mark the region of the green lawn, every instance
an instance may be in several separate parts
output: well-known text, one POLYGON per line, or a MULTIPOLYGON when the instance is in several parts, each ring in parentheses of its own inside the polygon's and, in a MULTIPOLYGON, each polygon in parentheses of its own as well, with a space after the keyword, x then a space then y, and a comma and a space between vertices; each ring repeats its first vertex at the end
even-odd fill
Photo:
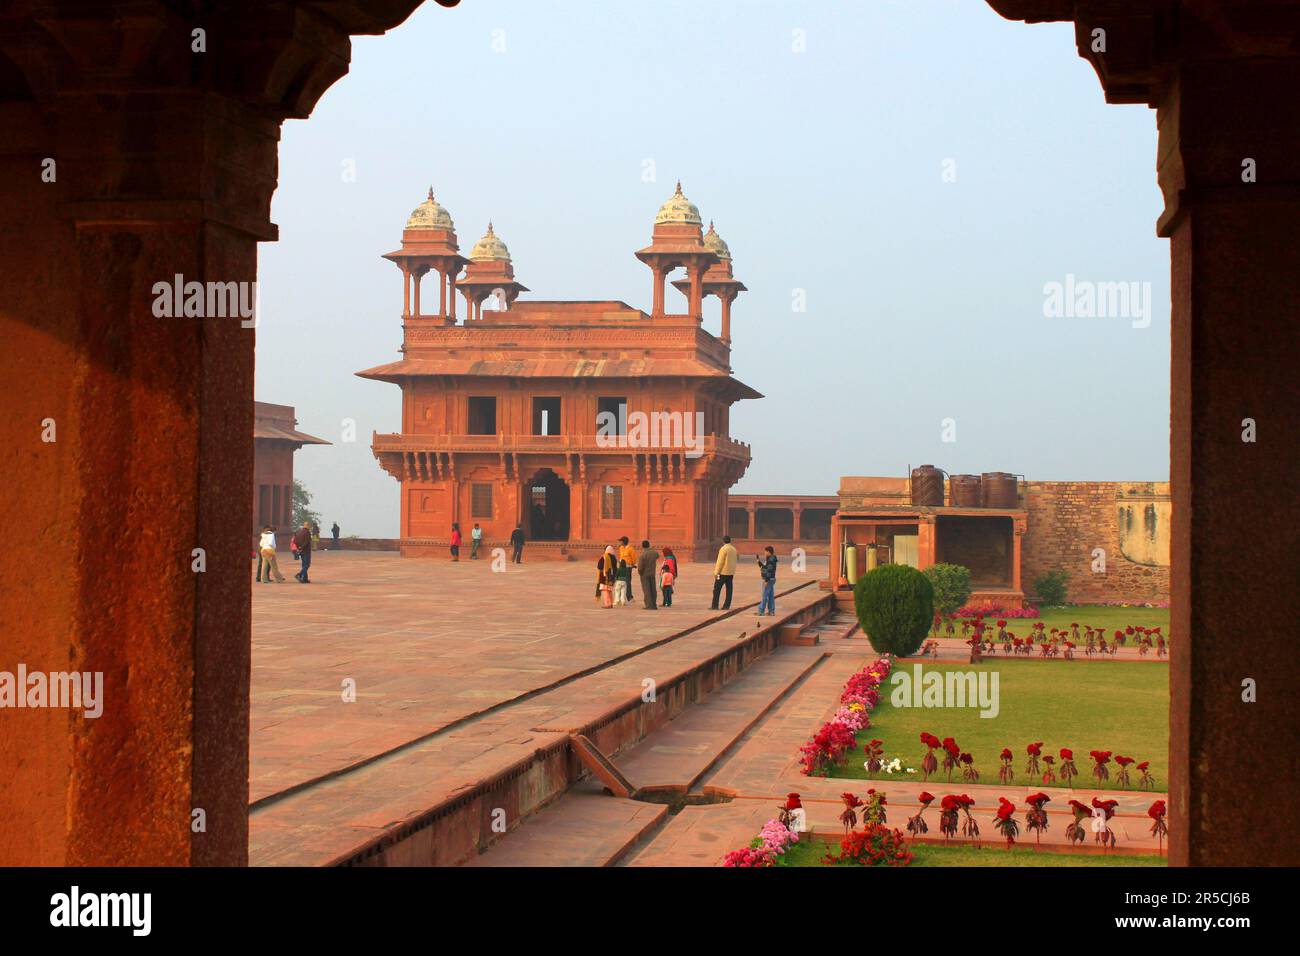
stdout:
MULTIPOLYGON (((1041 621, 1045 624, 1045 632, 1050 634, 1051 628, 1068 629, 1072 623, 1079 623, 1081 637, 1085 626, 1103 626, 1109 635, 1130 625, 1152 628, 1160 627, 1164 636, 1169 637, 1170 612, 1168 608, 1120 607, 1098 605, 1080 605, 1066 607, 1044 608, 1038 618, 1018 618, 1008 619, 1008 629, 1017 636, 1023 637, 1029 634, 1034 624, 1041 621)), ((956 625, 956 634, 960 636, 960 625, 956 625)), ((945 636, 945 631, 941 627, 940 636, 945 636)))
POLYGON ((1168 638, 1170 613, 1168 608, 1119 607, 1093 605, 1042 609, 1041 617, 1034 619, 1016 619, 1008 621, 1008 627, 1022 637, 1036 621, 1042 621, 1048 633, 1053 628, 1068 629, 1071 623, 1079 623, 1082 632, 1084 626, 1104 626, 1109 635, 1117 629, 1122 630, 1129 625, 1148 627, 1159 627, 1168 638))
MULTIPOLYGON (((1050 660, 1017 660, 1001 658, 978 664, 921 664, 923 673, 972 670, 998 673, 998 715, 991 718, 981 718, 979 708, 893 707, 894 676, 900 672, 913 673, 914 662, 900 662, 883 685, 881 699, 871 716, 871 726, 857 735, 860 744, 874 738, 882 740, 886 760, 899 756, 904 767, 915 767, 918 773, 904 775, 910 781, 921 781, 920 762, 926 750, 919 737, 923 730, 942 739, 949 736, 974 757, 980 784, 999 785, 1000 752, 1005 746, 1014 753, 1015 786, 1042 785, 1025 776, 1027 744, 1042 740, 1044 753, 1057 756, 1060 747, 1072 748, 1079 775, 1075 786, 1092 786, 1090 750, 1106 750, 1148 761, 1159 791, 1168 786, 1168 667, 1163 664, 1050 660)), ((964 782, 959 771, 954 774, 950 785, 942 768, 942 752, 937 752, 941 767, 930 779, 935 796, 959 790, 964 782)), ((861 746, 831 776, 867 779, 861 746)), ((892 776, 878 772, 869 779, 888 781, 892 776)), ((1108 766, 1113 781, 1117 768, 1113 761, 1108 766)), ((1130 767, 1133 785, 1139 775, 1130 767)))
MULTIPOLYGON (((983 847, 913 844, 910 849, 914 857, 912 867, 1162 867, 1167 865, 1166 858, 1158 855, 1109 855, 1036 851, 1032 846, 1019 845, 1008 851, 1003 844, 990 841, 983 847)), ((819 840, 806 838, 788 849, 783 858, 783 865, 795 867, 814 867, 823 865, 820 860, 828 852, 838 852, 838 848, 819 840)))

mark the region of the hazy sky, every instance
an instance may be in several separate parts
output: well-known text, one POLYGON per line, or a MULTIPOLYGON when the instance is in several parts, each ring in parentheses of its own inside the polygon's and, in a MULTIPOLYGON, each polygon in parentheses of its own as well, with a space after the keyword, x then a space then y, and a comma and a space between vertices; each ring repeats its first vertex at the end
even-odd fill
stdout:
MULTIPOLYGON (((346 535, 397 536, 399 487, 368 450, 371 432, 400 430, 400 389, 352 373, 400 357, 401 274, 379 255, 398 247, 403 223, 430 185, 454 218, 463 253, 482 235, 490 218, 511 251, 517 275, 536 299, 619 299, 648 310, 650 273, 631 253, 649 242, 653 216, 677 181, 732 248, 736 275, 750 288, 733 307, 733 368, 766 398, 733 406, 731 434, 752 444, 753 461, 737 492, 834 494, 841 475, 904 475, 908 464, 933 463, 951 472, 1011 471, 1036 479, 1166 480, 1168 476, 1169 300, 1168 244, 1153 234, 1162 203, 1155 179, 1155 112, 1139 106, 1107 106, 1092 68, 1075 52, 1072 26, 1007 23, 979 0, 832 2, 620 0, 467 0, 451 11, 429 3, 388 36, 355 40, 351 73, 325 94, 309 121, 285 124, 273 212, 281 241, 261 246, 257 398, 297 406, 300 428, 336 443, 297 452, 296 466, 327 526, 336 519, 346 535), (1150 283, 1151 319, 1044 317, 1045 285, 1074 281, 1150 283), (343 419, 357 421, 357 442, 341 442, 343 419), (955 422, 955 441, 944 441, 943 420, 955 422)), ((705 326, 717 331, 715 299, 705 326)))

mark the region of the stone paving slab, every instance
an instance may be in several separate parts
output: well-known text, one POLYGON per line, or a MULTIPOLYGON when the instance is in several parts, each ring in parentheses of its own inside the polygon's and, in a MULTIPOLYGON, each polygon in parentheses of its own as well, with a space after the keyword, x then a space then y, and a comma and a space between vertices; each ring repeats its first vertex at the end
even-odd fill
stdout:
MULTIPOLYGON (((573 726, 591 712, 593 700, 601 702, 602 712, 639 700, 647 676, 661 684, 695 664, 733 647, 742 631, 753 634, 759 622, 752 618, 742 624, 738 618, 727 618, 557 687, 519 701, 354 770, 317 782, 301 792, 253 808, 250 814, 250 860, 256 865, 321 865, 339 857, 397 823, 417 816, 441 801, 529 757, 535 750, 566 736, 558 731, 537 729, 573 726), (375 801, 384 799, 379 817, 374 817, 375 801)), ((824 597, 816 587, 806 587, 778 602, 779 614, 791 613, 824 597)), ((610 615, 637 614, 616 608, 610 615)))
MULTIPOLYGON (((651 612, 636 606, 606 610, 595 605, 594 570, 587 561, 509 564, 504 572, 492 572, 490 560, 403 559, 392 553, 339 551, 314 554, 311 585, 300 585, 289 575, 297 565, 284 554, 285 584, 253 584, 250 802, 341 769, 645 647, 717 615, 710 610, 712 567, 684 562, 672 608, 651 612), (343 701, 344 679, 355 681, 356 702, 343 701)), ((742 564, 737 573, 735 607, 756 603, 761 589, 756 567, 742 564)), ((807 575, 784 575, 781 590, 816 579, 826 563, 812 558, 807 575)), ((743 629, 755 619, 743 613, 734 618, 743 629)))

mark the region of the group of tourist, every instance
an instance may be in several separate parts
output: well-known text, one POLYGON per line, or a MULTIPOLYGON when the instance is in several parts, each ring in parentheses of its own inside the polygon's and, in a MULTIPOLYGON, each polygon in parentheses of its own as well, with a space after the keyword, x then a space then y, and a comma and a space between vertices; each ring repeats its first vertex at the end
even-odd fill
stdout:
MULTIPOLYGON (((661 606, 671 608, 679 574, 678 560, 670 547, 664 547, 662 558, 647 540, 642 540, 639 552, 626 535, 616 545, 610 545, 596 562, 597 572, 595 599, 603 608, 630 606, 634 600, 633 578, 637 578, 643 595, 643 608, 653 610, 661 606)), ((711 610, 729 610, 732 602, 738 555, 729 535, 725 537, 715 560, 711 610)), ((775 616, 775 590, 777 559, 773 546, 767 546, 764 553, 757 558, 762 584, 762 593, 758 611, 759 616, 775 616)))
MULTIPOLYGON (((290 538, 290 551, 301 567, 293 576, 299 583, 310 584, 309 570, 311 566, 313 550, 320 547, 320 526, 316 522, 304 521, 301 526, 290 538)), ((266 524, 259 535, 255 556, 257 564, 256 580, 260 583, 282 583, 285 579, 279 569, 276 554, 276 528, 266 524)), ((336 521, 331 528, 334 549, 338 550, 340 543, 340 528, 336 521)))
MULTIPOLYGON (((521 523, 517 524, 509 539, 512 549, 512 563, 522 563, 522 553, 525 541, 521 523)), ((450 539, 450 548, 451 560, 458 562, 463 538, 458 522, 453 522, 450 539)), ((483 539, 483 530, 478 522, 475 522, 470 533, 470 558, 476 561, 483 539)))

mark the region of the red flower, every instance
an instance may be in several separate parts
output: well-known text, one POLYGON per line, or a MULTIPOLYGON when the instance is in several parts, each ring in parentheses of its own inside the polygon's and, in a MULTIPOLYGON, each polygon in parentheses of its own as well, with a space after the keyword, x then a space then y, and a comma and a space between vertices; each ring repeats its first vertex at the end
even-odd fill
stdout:
POLYGON ((785 809, 788 810, 802 809, 801 799, 799 794, 793 792, 788 794, 785 809))
POLYGON ((1000 628, 1005 628, 1007 622, 1004 620, 998 620, 996 625, 1000 628))
POLYGON ((1009 748, 1004 748, 1001 753, 1001 759, 1006 761, 1010 761, 1013 757, 1012 753, 1009 748))
POLYGON ((1112 753, 1108 751, 1102 751, 1094 750, 1089 753, 1098 764, 1105 764, 1109 762, 1112 753))
POLYGON ((928 806, 935 798, 933 795, 926 791, 922 791, 918 797, 919 802, 924 806, 928 806))
POLYGON ((1043 756, 1043 760, 1049 767, 1054 764, 1056 758, 1049 754, 1043 756))
POLYGON ((951 794, 943 796, 941 803, 941 809, 945 811, 950 811, 962 806, 960 797, 951 794))
POLYGON ((1117 630, 1114 633, 1114 637, 1117 639, 1123 638, 1125 636, 1123 631, 1117 630))
POLYGON ((945 751, 953 757, 956 758, 960 753, 960 748, 951 737, 944 738, 942 745, 945 751))
POLYGON ((848 808, 852 809, 863 805, 862 800, 854 794, 849 792, 846 792, 841 795, 842 800, 848 808))
POLYGON ((1073 760, 1073 755, 1072 750, 1067 748, 1062 748, 1059 752, 1061 759, 1066 760, 1073 760))
POLYGON ((1139 771, 1146 771, 1149 766, 1149 761, 1144 761, 1137 764, 1136 767, 1139 771))
POLYGON ((922 743, 931 748, 940 748, 942 745, 938 738, 927 732, 921 732, 920 737, 922 743))
POLYGON ((1166 815, 1167 811, 1165 800, 1157 800, 1148 808, 1147 815, 1153 819, 1158 819, 1166 815))
POLYGON ((1109 821, 1114 815, 1118 801, 1112 799, 1103 801, 1096 797, 1094 797, 1091 802, 1093 807, 1105 810, 1105 818, 1109 821))
POLYGON ((1122 767, 1126 767, 1134 762, 1134 758, 1118 755, 1114 758, 1116 763, 1122 767))
POLYGON ((1037 756, 1041 754, 1042 742, 1038 742, 1032 743, 1027 747, 1027 754, 1031 756, 1037 756))
POLYGON ((1041 810, 1043 804, 1050 801, 1051 797, 1041 792, 1037 792, 1026 797, 1024 802, 1036 810, 1041 810))

